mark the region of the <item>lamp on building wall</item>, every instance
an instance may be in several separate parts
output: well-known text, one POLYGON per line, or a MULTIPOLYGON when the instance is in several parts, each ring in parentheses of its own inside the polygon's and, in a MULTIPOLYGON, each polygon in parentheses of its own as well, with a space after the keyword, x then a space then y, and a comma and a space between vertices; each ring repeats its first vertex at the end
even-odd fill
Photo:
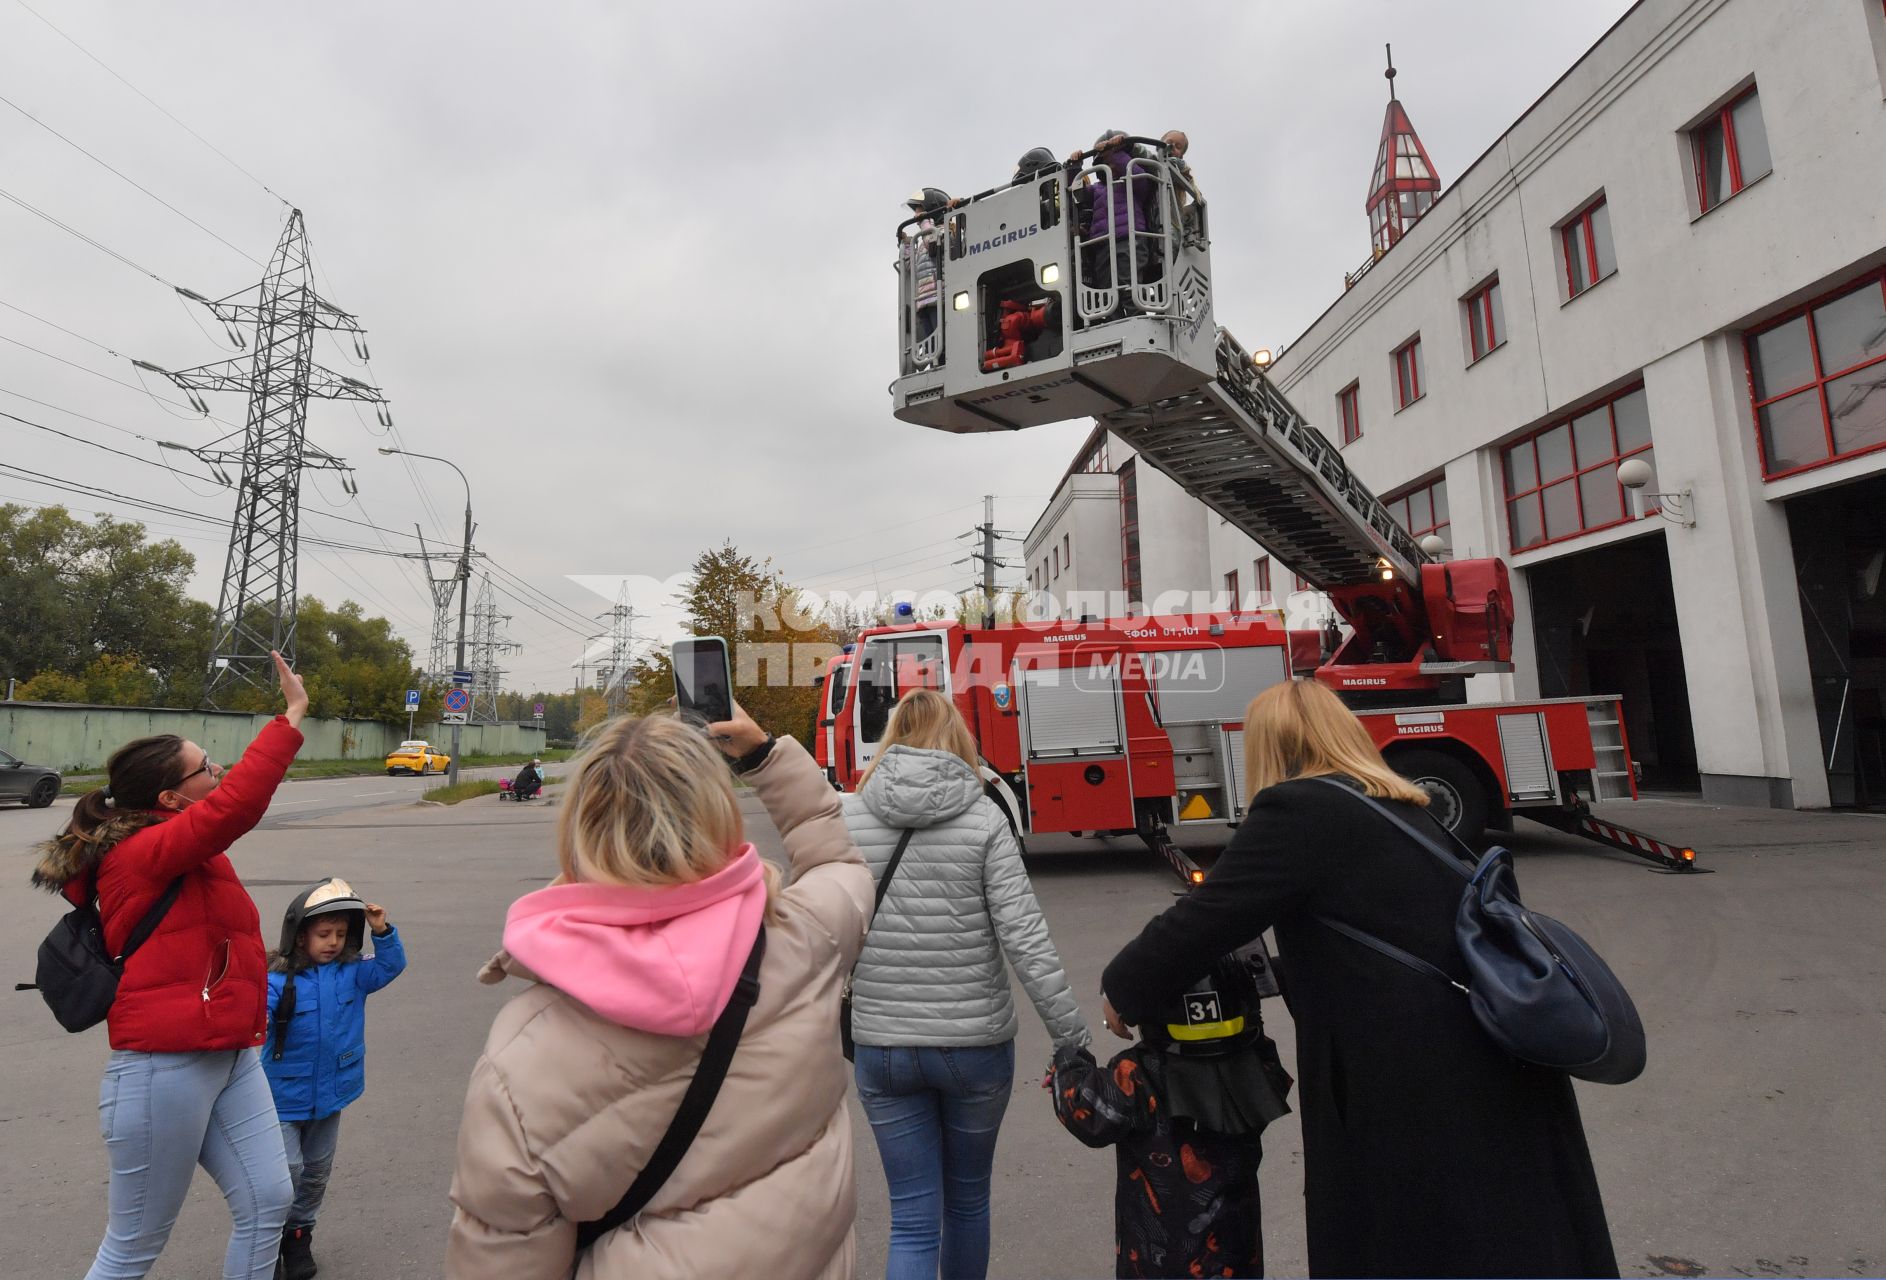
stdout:
POLYGON ((1431 557, 1438 558, 1448 551, 1446 540, 1437 534, 1430 533, 1422 538, 1418 543, 1419 549, 1431 557))
POLYGON ((1273 353, 1269 347, 1259 347, 1251 356, 1252 363, 1259 369, 1265 369, 1272 363, 1273 353))
POLYGON ((1658 501, 1662 518, 1685 527, 1695 527, 1692 490, 1687 488, 1674 492, 1646 492, 1646 488, 1655 478, 1653 467, 1642 458, 1634 457, 1622 462, 1617 469, 1617 479, 1624 488, 1630 491, 1634 518, 1641 519, 1644 515, 1644 498, 1651 498, 1658 501))

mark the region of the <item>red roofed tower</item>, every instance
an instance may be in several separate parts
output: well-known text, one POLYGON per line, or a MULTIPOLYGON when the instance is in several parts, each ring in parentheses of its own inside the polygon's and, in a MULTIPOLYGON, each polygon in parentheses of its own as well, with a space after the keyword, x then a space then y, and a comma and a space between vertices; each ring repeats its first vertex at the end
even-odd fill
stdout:
POLYGON ((1371 226, 1374 257, 1380 258, 1433 203, 1442 185, 1405 109, 1395 95, 1391 48, 1386 76, 1390 91, 1367 207, 1371 226))

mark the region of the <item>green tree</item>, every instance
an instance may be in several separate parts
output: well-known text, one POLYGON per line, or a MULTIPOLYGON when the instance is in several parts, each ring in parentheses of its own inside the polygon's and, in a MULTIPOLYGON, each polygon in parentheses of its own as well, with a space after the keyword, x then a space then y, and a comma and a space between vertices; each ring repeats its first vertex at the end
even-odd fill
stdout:
MULTIPOLYGON (((297 667, 308 689, 311 715, 402 722, 406 719, 405 689, 418 686, 411 647, 396 635, 387 619, 367 616, 360 605, 350 600, 331 610, 317 598, 303 596, 298 603, 296 627, 297 667)), ((266 700, 273 706, 272 690, 266 700)))
POLYGON ((33 508, 0 504, 0 669, 0 675, 35 676, 54 673, 81 679, 102 655, 114 655, 154 674, 149 681, 134 682, 139 705, 160 702, 188 705, 198 695, 210 642, 211 608, 184 594, 196 562, 175 540, 147 541, 144 525, 104 517, 88 525, 60 507, 33 508))

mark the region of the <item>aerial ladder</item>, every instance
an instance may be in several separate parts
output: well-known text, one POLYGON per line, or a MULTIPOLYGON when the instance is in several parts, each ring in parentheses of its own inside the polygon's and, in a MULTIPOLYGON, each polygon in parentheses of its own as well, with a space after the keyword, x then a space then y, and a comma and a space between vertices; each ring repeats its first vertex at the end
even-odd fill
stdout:
MULTIPOLYGON (((1499 558, 1442 559, 1440 546, 1418 544, 1230 333, 1213 324, 1207 205, 1186 167, 1157 139, 1131 138, 898 226, 902 308, 899 376, 891 385, 894 415, 905 422, 957 433, 1015 430, 1092 416, 1183 489, 1323 593, 1348 630, 1330 627, 1315 675, 1361 714, 1444 706, 1470 721, 1466 676, 1512 672, 1513 600, 1507 567, 1499 558), (926 317, 913 302, 912 266, 927 254, 942 281, 926 317)), ((1694 870, 1694 851, 1595 818, 1553 760, 1592 758, 1582 773, 1592 800, 1635 798, 1635 785, 1615 698, 1573 718, 1541 712, 1535 754, 1502 764, 1496 729, 1478 750, 1501 793, 1499 807, 1677 870, 1694 870)), ((1492 709, 1573 701, 1535 700, 1492 709)))

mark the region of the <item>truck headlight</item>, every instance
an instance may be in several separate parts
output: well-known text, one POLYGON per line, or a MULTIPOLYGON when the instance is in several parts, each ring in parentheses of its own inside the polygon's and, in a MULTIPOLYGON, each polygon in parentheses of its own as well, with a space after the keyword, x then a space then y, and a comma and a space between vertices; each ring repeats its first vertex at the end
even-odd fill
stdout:
POLYGON ((970 294, 966 291, 960 291, 955 294, 952 301, 953 309, 959 311, 969 310, 970 304, 970 294))
POLYGON ((1040 281, 1045 286, 1052 286, 1058 283, 1060 276, 1059 264, 1051 262, 1043 266, 1040 271, 1040 281))

